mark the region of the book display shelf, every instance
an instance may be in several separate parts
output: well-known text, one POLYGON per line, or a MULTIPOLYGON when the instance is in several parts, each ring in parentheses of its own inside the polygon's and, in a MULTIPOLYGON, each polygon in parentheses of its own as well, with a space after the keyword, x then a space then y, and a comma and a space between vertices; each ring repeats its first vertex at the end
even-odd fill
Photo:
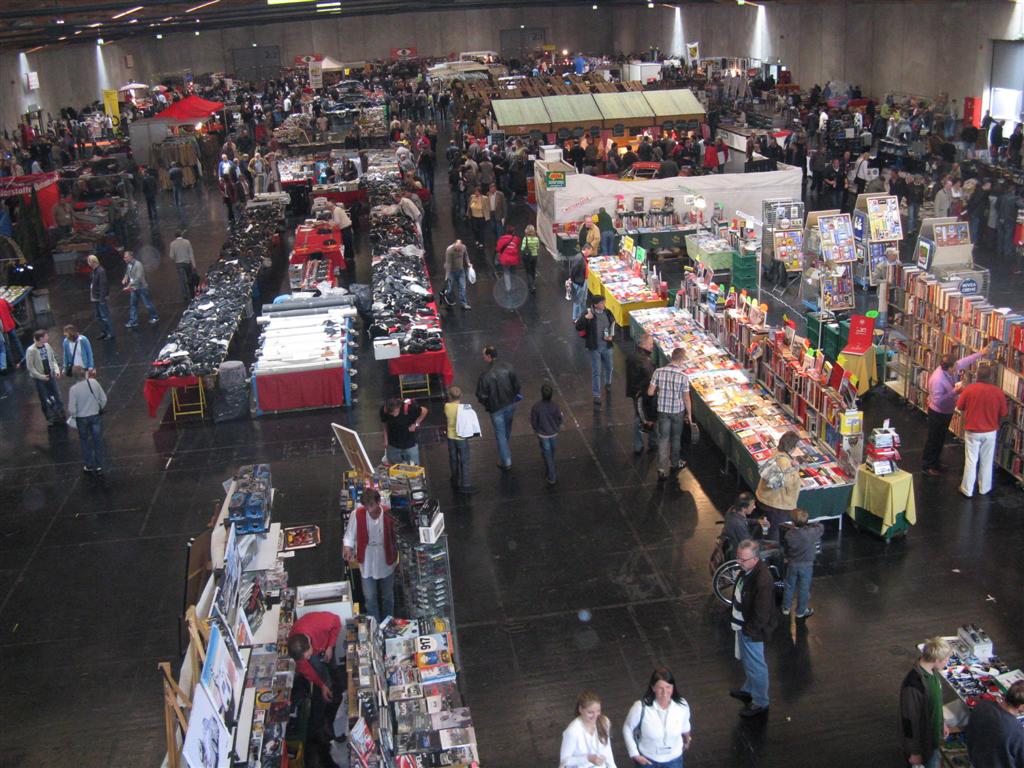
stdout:
MULTIPOLYGON (((995 383, 1003 389, 1008 398, 1009 420, 1000 430, 995 462, 1020 481, 1024 481, 1024 316, 1007 307, 996 308, 983 296, 970 292, 974 286, 964 286, 962 280, 944 281, 915 265, 903 264, 893 268, 895 290, 893 297, 894 308, 902 313, 899 326, 908 339, 906 348, 897 355, 898 375, 887 383, 921 411, 927 410, 927 379, 944 355, 950 354, 958 358, 977 352, 991 344, 989 359, 997 365, 995 383)), ((960 415, 955 414, 949 429, 962 439, 963 427, 960 415)), ((973 373, 965 370, 963 377, 965 384, 973 379, 973 373)))

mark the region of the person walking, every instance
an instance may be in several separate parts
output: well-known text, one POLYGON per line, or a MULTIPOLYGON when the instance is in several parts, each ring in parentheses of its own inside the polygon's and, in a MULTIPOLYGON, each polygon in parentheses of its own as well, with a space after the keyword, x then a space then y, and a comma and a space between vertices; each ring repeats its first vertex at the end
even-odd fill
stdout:
POLYGON ((557 481, 557 475, 555 465, 555 452, 557 444, 557 439, 563 423, 563 415, 560 407, 552 401, 553 393, 553 386, 546 381, 541 388, 541 399, 533 405, 530 416, 531 426, 538 438, 541 452, 545 464, 547 484, 551 486, 555 485, 557 481))
POLYGON ((107 395, 98 381, 90 377, 89 371, 81 365, 76 365, 71 369, 75 383, 71 386, 68 397, 68 414, 79 434, 83 463, 83 472, 99 474, 104 472, 105 456, 103 445, 102 412, 107 403, 107 395))
POLYGON ((592 691, 584 691, 577 697, 576 708, 576 716, 563 732, 559 756, 559 768, 617 768, 611 746, 610 729, 610 720, 602 714, 601 701, 598 695, 592 691))
POLYGON ((63 423, 66 416, 57 381, 62 376, 57 359, 49 342, 48 331, 40 329, 34 332, 34 342, 27 350, 25 356, 26 368, 35 385, 43 413, 51 427, 63 423))
POLYGON ((388 464, 404 464, 419 465, 419 449, 416 432, 428 413, 428 409, 419 405, 415 399, 390 398, 381 409, 381 422, 385 425, 384 436, 385 457, 388 464))
POLYGON ((253 180, 254 194, 261 194, 265 192, 267 188, 268 165, 258 148, 248 163, 248 171, 253 180))
POLYGON ((349 563, 358 563, 364 600, 364 611, 379 620, 394 614, 394 572, 397 562, 397 550, 393 518, 382 509, 379 490, 365 489, 362 493, 360 506, 350 515, 343 538, 343 559, 349 563))
POLYGON ((772 457, 759 468, 760 473, 759 482, 755 493, 760 509, 770 522, 769 538, 776 543, 780 541, 780 524, 790 522, 792 512, 796 507, 801 488, 799 467, 791 455, 799 443, 799 434, 792 429, 780 436, 777 448, 772 457))
POLYGON ((488 345, 483 350, 483 358, 488 367, 479 377, 476 389, 476 397, 488 413, 494 428, 499 456, 497 467, 505 472, 512 468, 512 460, 509 442, 516 405, 522 398, 519 381, 513 369, 503 362, 498 362, 498 352, 495 346, 488 345))
POLYGON ((952 201, 952 181, 949 177, 945 177, 933 200, 934 210, 934 216, 938 218, 944 218, 950 216, 950 209, 952 201))
POLYGON ((791 514, 792 526, 788 531, 783 541, 783 548, 786 566, 785 575, 785 585, 782 603, 782 614, 789 616, 794 593, 797 595, 796 619, 807 619, 815 612, 808 606, 816 552, 824 531, 822 524, 817 522, 809 522, 807 512, 797 507, 791 514))
POLYGON ((471 265, 469 254, 461 239, 457 239, 446 249, 444 267, 446 284, 448 284, 453 293, 457 292, 456 298, 464 310, 472 309, 467 300, 466 286, 468 269, 471 265))
POLYGON ((536 279, 537 265, 540 249, 540 241, 536 233, 535 225, 527 225, 520 246, 520 257, 526 274, 528 290, 532 293, 536 293, 536 279))
POLYGON ((654 341, 650 334, 643 333, 637 341, 635 349, 628 355, 626 362, 626 396, 632 400, 634 419, 634 442, 633 449, 634 455, 640 455, 644 449, 644 434, 647 434, 648 452, 655 452, 657 445, 656 399, 646 394, 655 368, 653 357, 654 341))
POLYGON ((986 495, 991 491, 993 478, 993 462, 999 425, 1008 415, 1007 397, 1002 389, 994 384, 994 367, 990 365, 980 365, 976 381, 963 389, 956 402, 956 408, 963 413, 965 457, 962 479, 959 488, 961 495, 972 498, 976 480, 979 494, 986 495))
POLYGON ((159 322, 159 317, 150 297, 146 277, 145 268, 142 263, 135 258, 132 251, 126 250, 123 256, 126 267, 125 275, 122 280, 123 290, 129 293, 129 319, 124 327, 133 328, 138 326, 137 304, 140 298, 150 315, 149 324, 154 325, 159 322))
POLYGON ((592 373, 592 392, 594 404, 600 404, 602 384, 605 390, 610 393, 613 370, 612 350, 614 337, 614 318, 607 308, 604 296, 595 295, 591 297, 590 305, 585 314, 576 321, 575 327, 582 337, 590 357, 592 373))
POLYGON ((90 254, 87 258, 87 262, 91 269, 90 288, 90 301, 93 306, 96 318, 100 323, 103 331, 98 338, 102 340, 113 339, 112 320, 108 304, 109 288, 109 283, 106 271, 95 255, 90 254))
POLYGON ((88 372, 95 372, 95 363, 92 348, 88 338, 78 332, 77 327, 72 324, 64 325, 64 338, 62 342, 63 375, 70 377, 74 366, 79 366, 88 372))
POLYGON ((981 351, 958 359, 953 355, 944 355, 928 379, 927 400, 927 435, 922 456, 922 467, 925 474, 934 477, 941 476, 945 468, 941 462, 941 455, 958 396, 961 390, 961 382, 956 379, 957 375, 987 355, 990 346, 986 345, 981 351))
POLYGON ((939 747, 948 733, 944 722, 941 674, 953 652, 948 642, 940 636, 926 639, 918 660, 902 681, 899 693, 899 728, 903 752, 908 763, 913 766, 918 765, 928 768, 939 768, 942 761, 939 747))
POLYGON ((739 689, 729 691, 729 695, 743 702, 746 706, 740 712, 741 717, 751 717, 766 712, 769 707, 769 676, 764 654, 764 646, 776 627, 776 617, 773 579, 767 563, 760 558, 760 545, 755 541, 746 538, 738 547, 736 553, 741 569, 733 591, 731 626, 735 633, 738 652, 745 674, 745 681, 739 689))
POLYGON ((332 220, 335 226, 339 228, 341 232, 344 251, 343 256, 346 262, 353 262, 356 254, 352 220, 345 207, 342 203, 335 203, 332 208, 332 220))
POLYGON ((658 768, 683 768, 684 753, 689 749, 693 738, 690 707, 679 691, 672 672, 664 667, 658 667, 653 671, 644 695, 632 704, 623 723, 622 732, 628 755, 636 765, 658 768))
POLYGON ((1024 765, 1024 732, 1019 721, 1024 714, 1024 681, 1018 680, 1011 685, 1001 701, 990 701, 980 698, 972 709, 966 730, 968 754, 972 765, 990 768, 1019 768, 1024 765))
POLYGON ((472 413, 471 405, 461 403, 462 390, 458 385, 452 385, 448 390, 448 400, 444 406, 451 481, 452 488, 461 493, 470 494, 477 492, 470 482, 470 452, 469 437, 459 434, 459 421, 460 411, 467 409, 472 413))
POLYGON ((174 264, 177 272, 184 302, 188 304, 193 296, 193 282, 196 269, 195 259, 192 244, 185 236, 185 232, 182 230, 177 232, 174 240, 170 243, 169 252, 171 260, 174 264))
MULTIPOLYGON (((495 183, 491 181, 488 186, 488 206, 490 213, 490 222, 492 231, 496 240, 506 231, 507 203, 506 197, 504 193, 498 189, 495 183)), ((483 169, 481 163, 481 177, 483 169)))
POLYGON ((148 218, 151 223, 158 221, 158 215, 157 196, 159 183, 156 171, 152 168, 146 168, 143 175, 142 182, 142 187, 147 207, 148 218))
POLYGON ((484 248, 485 226, 491 215, 488 198, 482 194, 479 187, 474 187, 467 206, 467 213, 477 248, 484 248))
POLYGON ((503 282, 506 293, 512 293, 512 278, 516 268, 521 262, 520 248, 521 240, 515 233, 514 227, 509 226, 504 234, 496 241, 496 260, 502 271, 503 282))
POLYGON ((670 471, 685 469, 686 463, 680 456, 684 421, 692 427, 692 410, 689 386, 689 380, 682 367, 685 360, 685 349, 676 347, 672 352, 669 364, 657 369, 652 375, 647 391, 648 396, 657 396, 657 406, 658 418, 657 425, 659 462, 658 463, 658 481, 663 482, 668 478, 670 471))
POLYGON ((574 325, 584 313, 588 297, 587 280, 587 261, 593 254, 593 249, 587 244, 579 254, 574 255, 570 262, 567 295, 572 301, 572 321, 574 325))
POLYGON ((174 203, 180 217, 182 216, 184 181, 184 173, 182 168, 177 161, 173 161, 168 172, 168 178, 171 184, 172 192, 174 203))

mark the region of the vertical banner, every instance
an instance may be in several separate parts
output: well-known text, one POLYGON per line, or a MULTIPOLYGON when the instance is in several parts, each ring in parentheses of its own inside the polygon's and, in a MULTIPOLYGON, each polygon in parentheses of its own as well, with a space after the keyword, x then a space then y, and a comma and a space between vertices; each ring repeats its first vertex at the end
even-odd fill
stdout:
POLYGON ((322 62, 318 61, 312 61, 308 62, 309 81, 310 88, 315 90, 323 88, 323 73, 322 62))
POLYGON ((103 89, 103 97, 104 113, 114 119, 114 125, 118 125, 116 119, 119 119, 118 90, 113 90, 103 89))
POLYGON ((695 42, 686 43, 686 50, 687 60, 689 64, 694 65, 698 62, 700 57, 699 48, 699 41, 695 42))

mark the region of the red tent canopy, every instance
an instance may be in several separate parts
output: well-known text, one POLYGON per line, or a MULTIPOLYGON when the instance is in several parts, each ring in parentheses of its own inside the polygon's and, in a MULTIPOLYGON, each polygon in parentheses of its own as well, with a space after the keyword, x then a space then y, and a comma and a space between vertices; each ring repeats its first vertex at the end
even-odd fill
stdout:
POLYGON ((221 111, 224 107, 223 103, 206 100, 194 95, 190 95, 172 105, 156 115, 154 119, 174 121, 185 123, 205 120, 215 113, 221 111))

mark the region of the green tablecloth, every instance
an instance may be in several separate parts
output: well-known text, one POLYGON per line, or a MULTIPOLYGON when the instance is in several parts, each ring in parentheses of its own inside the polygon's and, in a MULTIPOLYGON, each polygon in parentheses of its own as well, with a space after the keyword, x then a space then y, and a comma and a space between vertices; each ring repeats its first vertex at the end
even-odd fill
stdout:
POLYGON ((723 270, 733 270, 733 250, 715 251, 706 251, 699 246, 697 235, 689 235, 685 237, 688 256, 693 260, 716 271, 723 270))
MULTIPOLYGON (((710 439, 736 468, 739 475, 751 490, 755 490, 759 480, 758 467, 751 454, 727 425, 704 402, 698 393, 691 388, 691 400, 694 418, 702 429, 702 441, 710 439)), ((852 483, 848 485, 802 490, 798 499, 798 505, 806 511, 811 519, 826 517, 842 517, 847 511, 853 487, 852 483)), ((643 332, 640 323, 630 316, 631 335, 637 340, 643 332)), ((654 354, 657 366, 663 366, 669 361, 656 344, 654 354)))
POLYGON ((659 229, 650 228, 654 231, 634 230, 624 230, 619 234, 631 237, 636 245, 643 247, 649 253, 664 249, 670 249, 683 248, 685 244, 685 238, 692 229, 674 228, 659 229))

